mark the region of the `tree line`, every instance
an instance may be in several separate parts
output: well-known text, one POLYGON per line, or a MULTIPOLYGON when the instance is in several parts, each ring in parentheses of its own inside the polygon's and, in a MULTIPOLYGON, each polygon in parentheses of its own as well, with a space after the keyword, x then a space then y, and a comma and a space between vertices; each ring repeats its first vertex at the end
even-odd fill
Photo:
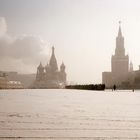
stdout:
POLYGON ((68 85, 64 88, 69 89, 75 89, 88 90, 105 90, 105 84, 94 84, 96 85, 92 84, 86 84, 84 85, 68 85))

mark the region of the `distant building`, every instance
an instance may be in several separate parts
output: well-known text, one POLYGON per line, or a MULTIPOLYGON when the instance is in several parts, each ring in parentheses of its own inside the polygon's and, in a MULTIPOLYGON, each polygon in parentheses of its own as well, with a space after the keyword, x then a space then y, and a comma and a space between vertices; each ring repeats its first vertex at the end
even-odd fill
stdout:
POLYGON ((132 86, 133 88, 140 89, 140 67, 139 65, 139 70, 132 71, 129 76, 131 80, 132 86))
POLYGON ((6 89, 7 87, 7 81, 8 83, 6 76, 6 74, 4 72, 0 71, 0 89, 6 89))
POLYGON ((37 68, 36 80, 35 81, 33 85, 33 88, 61 88, 65 87, 66 81, 66 76, 65 67, 64 63, 61 64, 60 69, 59 71, 58 68, 57 62, 54 51, 54 47, 52 47, 52 54, 49 62, 44 68, 40 62, 40 64, 37 68))
POLYGON ((32 85, 36 77, 36 74, 21 74, 17 72, 13 71, 0 71, 0 77, 3 77, 0 79, 4 79, 5 76, 5 79, 8 81, 14 81, 18 83, 20 82, 22 86, 22 88, 31 88, 32 85), (6 75, 4 76, 2 75, 6 75))
POLYGON ((7 77, 9 81, 20 81, 24 88, 30 88, 36 77, 36 76, 35 72, 34 74, 21 74, 17 72, 7 72, 8 77, 7 75, 7 77))
POLYGON ((136 82, 137 81, 139 81, 139 83, 137 82, 137 86, 140 83, 140 79, 137 77, 140 77, 140 70, 138 71, 133 71, 133 65, 131 61, 130 66, 129 65, 129 56, 125 54, 124 41, 124 37, 122 35, 121 26, 119 25, 118 37, 117 35, 116 40, 116 44, 115 53, 111 58, 111 72, 103 72, 102 75, 102 83, 106 85, 106 87, 112 87, 113 85, 117 85, 118 87, 122 87, 127 88, 134 87, 134 85, 136 82))
POLYGON ((19 89, 23 88, 23 86, 20 81, 9 81, 8 78, 8 74, 5 72, 0 71, 0 89, 19 89))
POLYGON ((19 81, 8 81, 7 84, 7 89, 23 89, 23 86, 21 82, 19 81))

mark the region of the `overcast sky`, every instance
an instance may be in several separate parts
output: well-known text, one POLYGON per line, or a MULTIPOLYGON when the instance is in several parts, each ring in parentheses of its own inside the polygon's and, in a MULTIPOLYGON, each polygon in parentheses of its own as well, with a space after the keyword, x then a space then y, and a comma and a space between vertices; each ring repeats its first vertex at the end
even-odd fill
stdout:
POLYGON ((130 59, 133 63, 134 69, 138 69, 140 62, 140 0, 0 0, 0 70, 17 71, 21 73, 36 73, 36 68, 41 60, 44 66, 49 60, 52 45, 54 45, 59 66, 63 60, 66 66, 66 70, 68 77, 68 81, 73 81, 79 83, 101 83, 102 79, 102 71, 111 71, 111 55, 114 54, 115 48, 115 41, 118 31, 118 21, 122 20, 122 32, 125 39, 125 44, 126 54, 129 54, 130 59))

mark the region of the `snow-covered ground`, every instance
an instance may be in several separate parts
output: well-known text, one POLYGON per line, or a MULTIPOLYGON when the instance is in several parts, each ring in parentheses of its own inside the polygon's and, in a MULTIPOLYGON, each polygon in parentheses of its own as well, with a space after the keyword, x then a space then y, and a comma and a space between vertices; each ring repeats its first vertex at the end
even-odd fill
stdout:
POLYGON ((108 91, 84 91, 78 90, 50 90, 40 89, 32 90, 26 89, 28 90, 0 90, 0 139, 8 140, 7 139, 13 140, 17 139, 32 140, 48 140, 52 139, 59 140, 99 140, 140 140, 140 91, 114 91, 116 92, 108 91))

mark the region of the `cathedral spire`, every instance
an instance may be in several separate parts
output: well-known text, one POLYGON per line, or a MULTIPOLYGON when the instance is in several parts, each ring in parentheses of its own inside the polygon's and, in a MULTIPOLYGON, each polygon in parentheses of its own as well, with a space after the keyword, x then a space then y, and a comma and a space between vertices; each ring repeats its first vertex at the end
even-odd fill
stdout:
POLYGON ((52 53, 51 58, 49 64, 51 68, 52 72, 56 72, 58 69, 57 62, 54 51, 55 49, 53 45, 52 49, 52 53))

